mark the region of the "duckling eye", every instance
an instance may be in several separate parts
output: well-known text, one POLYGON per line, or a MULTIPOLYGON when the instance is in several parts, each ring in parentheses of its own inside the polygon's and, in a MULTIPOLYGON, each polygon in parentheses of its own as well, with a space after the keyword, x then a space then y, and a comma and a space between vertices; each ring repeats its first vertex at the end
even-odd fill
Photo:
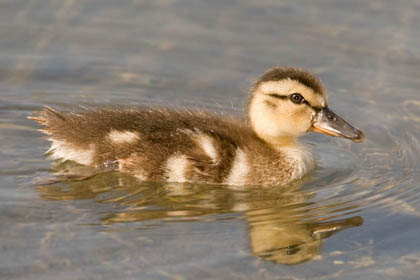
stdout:
POLYGON ((304 103, 305 101, 305 100, 301 94, 297 93, 294 93, 290 95, 290 99, 293 103, 298 104, 304 103))

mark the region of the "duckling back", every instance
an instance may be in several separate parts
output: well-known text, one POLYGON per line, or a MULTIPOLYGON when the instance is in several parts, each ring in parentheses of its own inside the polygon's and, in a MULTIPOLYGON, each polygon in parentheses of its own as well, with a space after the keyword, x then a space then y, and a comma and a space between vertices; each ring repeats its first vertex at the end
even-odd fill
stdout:
POLYGON ((35 115, 32 119, 43 125, 42 132, 47 134, 52 146, 48 152, 52 159, 63 160, 71 160, 81 164, 100 168, 104 163, 114 163, 118 171, 129 173, 142 180, 186 182, 217 183, 238 185, 249 184, 277 184, 285 182, 292 178, 293 168, 286 154, 276 151, 259 138, 247 124, 237 119, 199 111, 144 108, 84 110, 76 113, 70 112, 59 112, 50 108, 46 108, 35 115))

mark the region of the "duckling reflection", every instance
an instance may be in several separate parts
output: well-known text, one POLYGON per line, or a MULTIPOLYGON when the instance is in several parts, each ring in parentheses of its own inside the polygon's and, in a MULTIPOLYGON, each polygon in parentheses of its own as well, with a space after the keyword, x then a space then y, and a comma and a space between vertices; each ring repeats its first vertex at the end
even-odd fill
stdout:
POLYGON ((359 226, 363 223, 363 219, 359 216, 339 220, 322 222, 300 220, 294 211, 297 209, 277 208, 249 211, 247 214, 247 220, 250 227, 249 232, 250 245, 253 253, 258 256, 268 261, 285 264, 295 264, 307 261, 317 257, 321 255, 321 250, 322 240, 341 230, 352 227, 359 226))
MULTIPOLYGON (((99 217, 101 224, 108 225, 119 223, 136 222, 148 226, 154 222, 176 222, 183 221, 187 222, 240 218, 244 217, 248 227, 249 244, 253 254, 265 260, 283 264, 295 264, 311 260, 321 254, 322 240, 341 230, 361 225, 363 221, 361 217, 357 216, 340 219, 339 205, 320 205, 311 201, 315 194, 299 190, 300 184, 296 184, 287 188, 257 188, 237 189, 228 187, 177 183, 164 184, 160 183, 140 182, 133 177, 117 173, 105 173, 83 181, 70 181, 65 184, 44 185, 37 188, 42 198, 48 200, 68 200, 91 199, 100 203, 113 203, 116 207, 99 217), (330 208, 336 220, 332 221, 322 217, 328 216, 330 208)), ((348 205, 343 205, 343 209, 349 210, 348 205)))

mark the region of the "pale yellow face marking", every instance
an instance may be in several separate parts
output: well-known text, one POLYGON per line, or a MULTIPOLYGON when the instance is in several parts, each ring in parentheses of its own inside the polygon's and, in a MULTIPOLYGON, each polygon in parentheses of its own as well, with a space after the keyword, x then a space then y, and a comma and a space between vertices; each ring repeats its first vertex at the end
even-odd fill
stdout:
POLYGON ((327 104, 326 96, 322 96, 321 94, 316 93, 310 88, 306 86, 295 80, 287 79, 286 80, 265 82, 259 86, 259 91, 264 94, 270 94, 274 93, 282 95, 289 95, 293 93, 300 93, 312 106, 319 107, 325 107, 327 104))
POLYGON ((263 83, 256 88, 250 103, 249 110, 249 117, 253 128, 258 135, 270 143, 283 145, 287 142, 291 142, 296 137, 302 136, 309 130, 313 123, 316 112, 313 108, 304 104, 295 104, 287 98, 281 99, 270 96, 270 94, 276 94, 284 96, 288 96, 294 93, 299 93, 314 107, 325 107, 327 103, 325 96, 315 93, 312 88, 306 86, 295 80, 287 79, 278 81, 271 81, 263 83))
POLYGON ((111 131, 107 136, 108 139, 115 144, 131 143, 136 141, 140 139, 140 138, 137 132, 128 131, 124 131, 112 130, 111 131))

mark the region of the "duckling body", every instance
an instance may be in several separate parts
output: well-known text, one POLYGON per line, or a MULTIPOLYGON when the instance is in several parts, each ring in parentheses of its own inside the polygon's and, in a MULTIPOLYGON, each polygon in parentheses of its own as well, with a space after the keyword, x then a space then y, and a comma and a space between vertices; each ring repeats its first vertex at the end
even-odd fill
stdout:
POLYGON ((321 108, 326 106, 323 90, 318 80, 303 70, 292 68, 274 68, 263 75, 254 86, 249 105, 249 122, 204 111, 157 108, 107 108, 92 110, 88 109, 74 113, 70 112, 60 112, 47 107, 30 118, 43 125, 42 132, 48 135, 51 146, 48 152, 51 158, 64 161, 71 160, 81 164, 99 168, 110 165, 119 171, 131 174, 142 180, 242 185, 273 185, 286 184, 296 179, 300 179, 314 167, 314 160, 312 154, 296 141, 296 137, 306 133, 313 125, 317 116, 316 110, 290 102, 290 93, 297 91, 307 91, 305 98, 314 102, 321 108), (302 77, 309 77, 314 86, 303 82, 302 77), (273 71, 278 73, 277 77, 273 71))

